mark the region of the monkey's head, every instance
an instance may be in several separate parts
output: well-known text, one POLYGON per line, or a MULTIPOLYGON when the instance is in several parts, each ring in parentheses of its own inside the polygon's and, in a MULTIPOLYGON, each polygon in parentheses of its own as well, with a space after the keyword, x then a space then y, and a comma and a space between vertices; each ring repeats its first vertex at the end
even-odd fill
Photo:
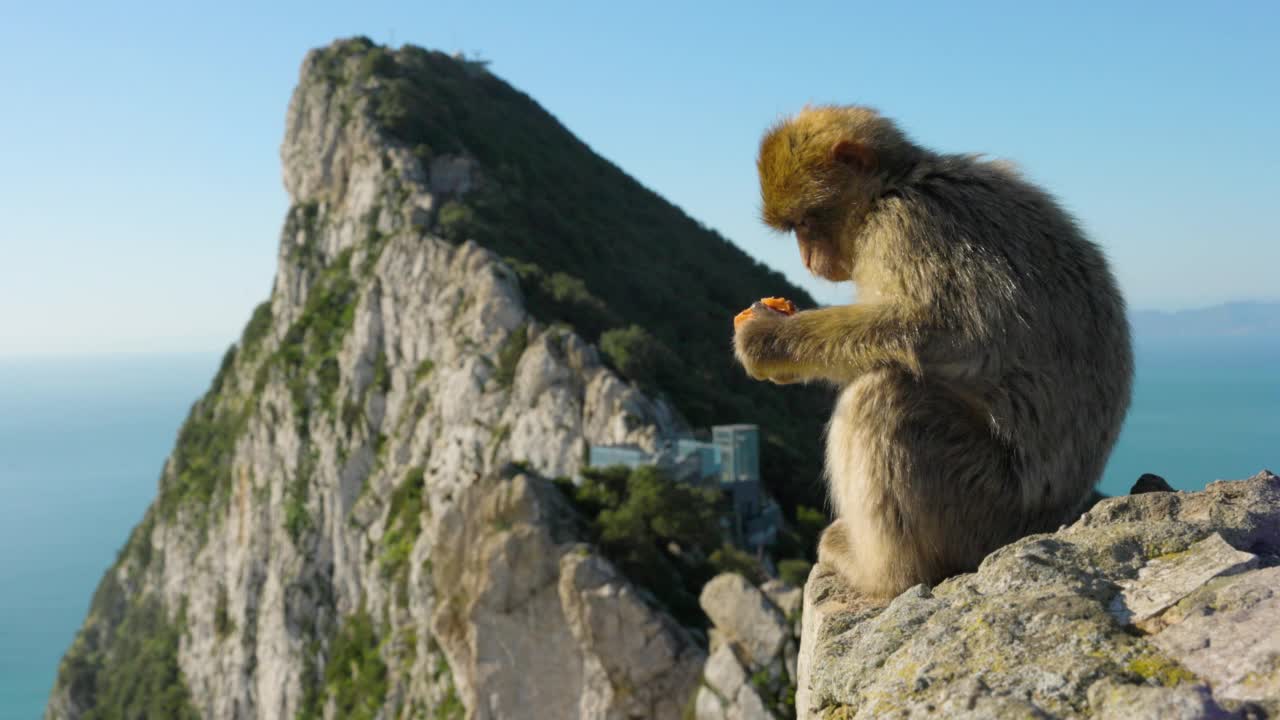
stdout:
POLYGON ((809 107, 770 129, 762 139, 757 164, 762 194, 762 218, 767 225, 784 232, 794 231, 805 267, 816 276, 835 281, 851 280, 858 236, 875 201, 890 187, 891 179, 901 175, 920 152, 892 123, 870 108, 854 106, 809 107))

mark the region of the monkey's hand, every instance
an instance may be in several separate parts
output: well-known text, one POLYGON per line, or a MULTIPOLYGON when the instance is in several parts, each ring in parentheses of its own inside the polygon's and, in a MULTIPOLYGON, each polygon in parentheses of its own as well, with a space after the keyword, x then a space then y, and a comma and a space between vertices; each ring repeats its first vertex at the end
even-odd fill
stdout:
POLYGON ((927 314, 904 312, 902 308, 886 304, 856 304, 806 310, 790 316, 753 307, 752 316, 738 327, 734 341, 736 358, 753 378, 770 380, 778 383, 821 380, 842 384, 849 382, 870 369, 891 365, 902 367, 918 377, 922 374, 921 350, 929 320, 927 314))
POLYGON ((783 345, 778 340, 782 328, 791 317, 759 301, 750 306, 751 316, 736 328, 734 340, 735 356, 752 378, 758 380, 768 380, 778 384, 787 384, 796 382, 800 379, 784 351, 783 345))

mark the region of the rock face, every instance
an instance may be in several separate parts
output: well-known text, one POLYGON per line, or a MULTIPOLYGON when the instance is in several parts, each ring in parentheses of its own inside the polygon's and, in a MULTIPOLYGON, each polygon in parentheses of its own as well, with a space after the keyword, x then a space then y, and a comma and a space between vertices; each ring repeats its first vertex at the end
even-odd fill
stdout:
POLYGON ((975 573, 954 577, 931 589, 917 585, 882 608, 855 596, 824 566, 815 567, 805 589, 797 707, 800 718, 952 717, 1173 718, 1270 717, 1280 712, 1280 509, 1280 478, 1266 471, 1245 481, 1216 482, 1197 493, 1152 492, 1103 500, 1069 528, 1020 540, 991 554, 975 573))
POLYGON ((455 681, 474 716, 488 718, 547 717, 567 718, 646 717, 679 718, 706 657, 687 632, 664 614, 656 613, 609 563, 593 553, 588 546, 572 543, 571 511, 549 482, 521 475, 508 482, 479 482, 468 488, 435 528, 432 545, 453 551, 438 553, 433 575, 435 587, 453 589, 435 607, 430 628, 449 656, 464 664, 454 664, 455 681))
POLYGON ((292 205, 282 234, 274 290, 227 356, 209 392, 193 409, 161 477, 159 496, 100 585, 86 622, 64 660, 47 709, 48 718, 78 718, 93 710, 129 716, 237 718, 434 717, 677 718, 695 690, 705 655, 697 643, 590 548, 576 542, 573 517, 545 478, 575 473, 589 443, 634 443, 652 450, 659 435, 683 427, 675 410, 639 392, 602 365, 595 349, 568 329, 541 324, 526 311, 517 276, 500 258, 471 242, 448 242, 425 230, 448 198, 480 182, 466 157, 436 156, 430 161, 382 135, 362 83, 362 56, 338 46, 309 54, 290 107, 282 158, 292 205))
POLYGON ((711 654, 704 669, 702 683, 695 700, 695 715, 698 720, 722 720, 783 718, 793 716, 798 627, 795 623, 800 607, 800 590, 775 579, 758 589, 740 575, 725 572, 706 584, 700 596, 700 604, 714 624, 711 634, 711 654))

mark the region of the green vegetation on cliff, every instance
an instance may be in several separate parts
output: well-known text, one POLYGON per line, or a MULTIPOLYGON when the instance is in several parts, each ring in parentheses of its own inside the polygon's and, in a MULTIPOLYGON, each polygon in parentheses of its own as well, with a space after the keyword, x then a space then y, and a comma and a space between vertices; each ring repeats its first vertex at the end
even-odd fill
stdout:
POLYGON ((113 622, 96 627, 93 632, 81 631, 60 665, 58 685, 66 690, 75 705, 86 709, 84 720, 126 720, 136 718, 168 718, 182 720, 198 718, 177 659, 180 636, 185 627, 185 608, 181 609, 173 622, 155 597, 132 602, 119 583, 113 568, 101 581, 92 603, 93 611, 110 615, 113 622))
POLYGON ((349 248, 332 261, 322 272, 310 291, 302 314, 290 327, 275 358, 287 375, 300 430, 306 434, 311 413, 318 406, 331 414, 334 410, 339 378, 337 355, 354 320, 356 283, 351 273, 351 252, 349 248))
POLYGON ((762 570, 754 558, 727 544, 719 522, 725 511, 719 491, 675 483, 651 465, 633 469, 617 467, 584 469, 582 483, 576 486, 564 479, 557 484, 588 522, 588 537, 629 579, 650 591, 671 614, 685 626, 704 628, 709 624, 697 601, 702 586, 719 572, 734 571, 759 579, 762 570))
POLYGON ((408 587, 408 563, 413 547, 421 533, 421 515, 423 508, 424 472, 422 466, 415 466, 408 471, 403 481, 394 491, 390 499, 386 529, 381 541, 382 551, 380 562, 383 577, 396 581, 396 602, 402 607, 409 606, 408 587))
MULTIPOLYGON (((224 508, 230 496, 232 481, 232 462, 236 442, 244 430, 253 411, 251 399, 240 396, 234 387, 236 369, 265 333, 262 316, 264 306, 269 319, 269 304, 260 306, 244 330, 241 345, 228 348, 208 392, 194 404, 181 428, 168 466, 162 474, 156 506, 160 518, 170 521, 176 518, 181 508, 191 527, 202 533, 208 526, 210 516, 224 508)), ((147 544, 144 550, 150 553, 149 538, 144 538, 147 544)))
POLYGON ((244 415, 218 403, 215 390, 211 392, 195 404, 181 429, 173 452, 171 470, 162 482, 157 503, 161 516, 172 521, 181 506, 190 510, 192 522, 202 529, 206 524, 209 511, 223 506, 230 491, 231 477, 231 464, 235 443, 244 425, 244 415))
POLYGON ((377 716, 388 688, 387 667, 380 653, 380 645, 369 613, 363 607, 344 622, 333 644, 325 672, 326 688, 333 696, 338 717, 353 720, 371 720, 377 716))

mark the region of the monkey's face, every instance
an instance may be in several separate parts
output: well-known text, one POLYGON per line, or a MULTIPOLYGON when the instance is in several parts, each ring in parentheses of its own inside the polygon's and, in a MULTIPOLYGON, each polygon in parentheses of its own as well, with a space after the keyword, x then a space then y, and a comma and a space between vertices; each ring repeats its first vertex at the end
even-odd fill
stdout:
POLYGON ((803 264, 813 275, 832 281, 845 281, 851 279, 852 269, 852 248, 843 247, 839 223, 833 221, 831 212, 814 211, 804 214, 791 228, 795 235, 803 264))
POLYGON ((794 234, 803 264, 813 275, 827 280, 839 282, 851 279, 855 250, 854 240, 863 220, 859 208, 866 206, 851 191, 836 192, 834 183, 806 191, 800 190, 770 203, 769 181, 762 176, 765 203, 763 216, 766 224, 777 230, 794 234), (794 202, 803 197, 811 202, 794 202))
POLYGON ((791 166, 787 163, 769 162, 762 153, 760 165, 762 204, 762 220, 775 230, 794 233, 804 265, 815 276, 835 281, 848 280, 852 261, 842 241, 846 212, 840 208, 840 194, 832 191, 834 185, 829 177, 819 177, 807 168, 791 166))

